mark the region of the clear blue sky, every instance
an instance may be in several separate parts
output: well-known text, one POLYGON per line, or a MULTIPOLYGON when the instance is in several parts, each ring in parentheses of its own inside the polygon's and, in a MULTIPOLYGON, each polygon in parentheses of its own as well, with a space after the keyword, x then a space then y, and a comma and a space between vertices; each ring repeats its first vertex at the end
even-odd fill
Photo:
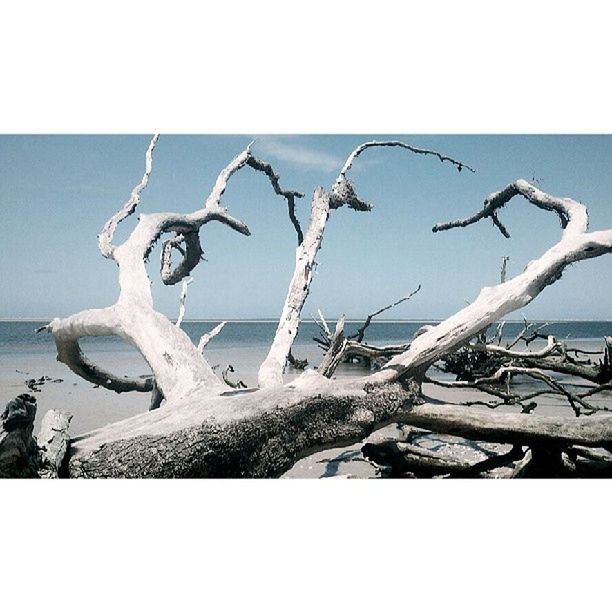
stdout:
MULTIPOLYGON (((451 165, 396 149, 369 150, 359 158, 350 174, 360 196, 375 205, 370 214, 343 209, 332 212, 318 259, 319 266, 304 313, 305 317, 320 308, 331 317, 343 313, 358 318, 422 285, 422 290, 412 301, 390 312, 391 317, 421 319, 446 317, 476 297, 481 286, 498 282, 501 256, 510 255, 509 274, 515 274, 557 240, 561 232, 557 219, 517 198, 501 215, 513 238, 505 240, 488 220, 463 230, 434 234, 430 230, 435 223, 469 215, 481 207, 485 196, 517 178, 538 179, 541 188, 555 195, 572 197, 589 205, 591 229, 612 228, 612 136, 313 135, 309 136, 259 136, 253 151, 274 165, 283 186, 307 193, 298 205, 302 226, 306 227, 311 195, 317 184, 329 188, 349 152, 364 140, 399 138, 416 146, 436 149, 477 169, 477 174, 456 171, 451 165)), ((117 269, 98 252, 96 236, 107 219, 119 208, 141 177, 149 136, 13 136, 0 136, 0 209, 2 213, 1 318, 65 316, 82 309, 110 305, 117 298, 117 269)), ((207 261, 196 268, 187 306, 187 318, 223 318, 278 317, 293 268, 296 239, 282 198, 275 196, 266 178, 248 168, 233 177, 222 203, 248 224, 253 234, 246 238, 219 224, 209 224, 200 232, 207 261)), ((153 173, 140 205, 141 212, 172 210, 190 212, 202 205, 218 173, 254 136, 162 136, 155 151, 153 173)), ((556 285, 545 290, 524 312, 528 317, 544 319, 612 319, 612 257, 606 257, 574 265, 556 285)), ((157 309, 176 317, 180 287, 164 287, 159 280, 158 249, 150 260, 157 309)), ((115 237, 120 240, 134 226, 135 216, 122 224, 115 237)))

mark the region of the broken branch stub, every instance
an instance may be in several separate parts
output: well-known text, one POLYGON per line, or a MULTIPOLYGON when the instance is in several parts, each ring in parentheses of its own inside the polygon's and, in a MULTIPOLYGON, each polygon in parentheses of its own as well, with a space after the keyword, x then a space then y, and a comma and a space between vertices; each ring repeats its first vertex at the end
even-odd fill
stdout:
POLYGON ((347 346, 348 341, 344 334, 345 315, 341 316, 336 325, 334 333, 329 337, 329 347, 319 367, 319 373, 328 378, 331 378, 336 369, 342 360, 347 346))

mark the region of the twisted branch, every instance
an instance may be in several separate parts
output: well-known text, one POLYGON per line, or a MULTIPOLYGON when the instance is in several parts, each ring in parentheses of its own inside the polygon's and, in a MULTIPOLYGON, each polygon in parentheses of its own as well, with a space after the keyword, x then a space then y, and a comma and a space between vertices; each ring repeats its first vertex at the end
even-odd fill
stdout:
POLYGON ((287 201, 289 217, 296 231, 299 246, 303 241, 303 233, 300 225, 295 213, 295 198, 300 198, 304 197, 304 193, 289 190, 285 190, 281 188, 278 175, 274 171, 271 165, 252 156, 247 161, 249 166, 256 170, 264 173, 269 179, 276 194, 283 196, 287 201))
POLYGON ((397 147, 405 149, 415 154, 432 155, 436 157, 442 162, 447 161, 456 166, 459 172, 464 168, 472 172, 476 172, 472 168, 449 157, 443 155, 435 151, 417 148, 400 141, 370 141, 360 145, 348 157, 331 191, 331 197, 330 208, 334 209, 346 205, 358 211, 367 211, 371 210, 372 206, 358 197, 352 184, 346 176, 357 157, 361 155, 366 149, 374 147, 397 147))
POLYGON ((537 207, 547 211, 555 212, 558 216, 562 227, 573 234, 585 232, 588 226, 588 217, 586 209, 583 205, 569 198, 558 198, 545 193, 535 187, 524 180, 520 179, 509 185, 500 191, 490 194, 485 200, 482 210, 467 218, 449 222, 436 224, 432 229, 433 233, 459 227, 466 227, 484 218, 490 218, 504 236, 509 239, 510 234, 498 219, 496 212, 503 207, 516 195, 521 195, 537 207))
POLYGON ((588 215, 585 206, 571 199, 554 197, 542 192, 523 180, 519 180, 499 192, 488 197, 483 210, 467 219, 435 226, 433 231, 440 231, 454 227, 464 227, 490 215, 519 193, 539 208, 556 212, 565 228, 561 240, 538 259, 530 262, 522 273, 503 283, 492 287, 484 287, 476 300, 468 306, 434 327, 414 340, 409 349, 386 364, 381 372, 371 375, 370 380, 376 384, 399 379, 409 373, 430 365, 443 355, 451 352, 507 314, 527 305, 545 288, 559 279, 567 266, 577 261, 593 258, 612 251, 612 230, 587 233, 588 215))

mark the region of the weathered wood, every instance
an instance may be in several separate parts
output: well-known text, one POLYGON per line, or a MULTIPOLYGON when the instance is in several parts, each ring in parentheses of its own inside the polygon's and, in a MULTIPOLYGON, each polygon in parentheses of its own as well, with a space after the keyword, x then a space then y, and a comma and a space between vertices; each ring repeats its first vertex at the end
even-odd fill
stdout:
POLYGON ((499 192, 492 194, 486 199, 484 208, 473 216, 463 220, 437 225, 432 230, 441 231, 456 227, 464 227, 492 215, 512 198, 520 194, 537 207, 554 212, 560 217, 564 230, 560 241, 544 253, 541 257, 530 262, 522 273, 503 283, 492 287, 484 287, 475 301, 468 306, 413 340, 408 351, 393 358, 378 372, 373 375, 373 379, 380 383, 392 381, 407 375, 416 368, 431 364, 444 355, 458 348, 502 317, 528 304, 548 286, 559 280, 565 268, 573 263, 612 252, 612 230, 588 232, 588 215, 585 205, 568 198, 558 198, 542 192, 523 180, 518 180, 499 192))
POLYGON ((145 264, 154 245, 163 234, 174 233, 175 237, 166 242, 162 250, 162 281, 166 284, 174 284, 186 277, 201 260, 201 249, 199 243, 199 231, 207 222, 218 221, 245 235, 250 235, 248 227, 241 221, 231 216, 220 204, 229 180, 234 173, 248 165, 265 173, 278 193, 292 200, 302 194, 282 190, 268 165, 254 159, 249 146, 229 163, 219 174, 214 186, 203 207, 190 214, 165 213, 141 214, 135 228, 123 244, 114 247, 112 242, 116 226, 135 211, 152 170, 152 155, 157 139, 155 135, 146 153, 145 175, 123 207, 105 225, 99 237, 99 245, 103 255, 115 261, 119 268, 120 297, 115 305, 105 309, 85 311, 64 319, 55 319, 45 328, 54 335, 60 359, 77 374, 95 383, 118 392, 152 390, 152 380, 127 380, 102 370, 87 360, 78 347, 78 339, 83 336, 115 335, 123 338, 138 349, 152 369, 158 389, 167 401, 180 397, 197 387, 207 386, 210 390, 219 391, 225 387, 197 348, 183 331, 154 309, 150 283, 145 264), (170 252, 177 249, 183 257, 175 268, 171 269, 170 252))
POLYGON ((329 338, 329 347, 318 369, 319 373, 327 378, 331 377, 342 360, 348 341, 344 334, 345 315, 338 320, 334 333, 329 338))
POLYGON ((361 448, 364 457, 377 465, 389 469, 391 477, 429 477, 442 475, 470 467, 470 463, 443 456, 439 453, 425 449, 415 445, 392 440, 376 443, 367 443, 361 448))
POLYGON ((464 437, 469 439, 513 444, 534 445, 544 445, 554 443, 569 446, 575 444, 592 447, 599 447, 612 443, 612 416, 566 417, 540 416, 528 414, 493 413, 471 408, 447 404, 429 404, 415 405, 411 411, 402 413, 402 422, 434 431, 464 437))
POLYGON ((68 430, 72 416, 62 411, 52 409, 45 413, 41 423, 41 428, 37 438, 37 443, 40 453, 39 457, 40 461, 39 473, 42 477, 51 478, 55 478, 62 474, 69 447, 69 435, 68 430))
POLYGON ((37 406, 35 397, 28 394, 22 394, 8 402, 0 418, 0 478, 32 478, 38 476, 38 452, 36 442, 32 435, 37 406))
POLYGON ((169 408, 165 407, 73 439, 69 469, 70 477, 276 477, 285 472, 299 459, 324 449, 349 445, 362 440, 375 430, 394 421, 397 415, 410 407, 418 391, 416 385, 406 389, 398 384, 367 390, 355 385, 340 386, 311 371, 301 376, 302 380, 279 388, 242 393, 237 391, 227 395, 207 398, 194 405, 187 403, 169 408))
POLYGON ((202 335, 198 343, 198 349, 201 353, 209 343, 215 337, 222 331, 225 326, 227 322, 223 321, 210 331, 202 335))
POLYGON ((296 249, 294 273, 289 288, 272 344, 266 357, 259 369, 258 376, 258 383, 261 388, 266 388, 283 385, 283 373, 289 352, 296 336, 301 318, 301 311, 308 295, 315 268, 315 258, 320 248, 326 223, 329 215, 329 195, 322 188, 318 188, 313 195, 309 227, 302 242, 296 249))

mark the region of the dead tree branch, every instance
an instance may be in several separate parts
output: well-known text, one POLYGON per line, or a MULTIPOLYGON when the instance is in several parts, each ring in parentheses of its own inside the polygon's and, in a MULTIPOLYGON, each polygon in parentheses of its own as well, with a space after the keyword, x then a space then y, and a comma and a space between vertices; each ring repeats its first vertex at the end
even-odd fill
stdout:
POLYGON ((302 229, 295 213, 295 199, 304 197, 304 194, 300 192, 281 189, 279 176, 274 171, 270 164, 257 159, 251 156, 247 163, 256 170, 264 173, 269 179, 276 194, 280 195, 286 199, 288 207, 289 218, 297 234, 298 246, 302 243, 304 238, 302 229))
POLYGON ((180 299, 179 312, 176 324, 177 327, 180 327, 184 318, 185 312, 185 306, 189 284, 193 283, 193 278, 189 278, 187 279, 183 279, 180 299))
POLYGON ((416 148, 398 141, 378 142, 373 141, 362 145, 353 151, 348 158, 331 190, 327 192, 320 187, 315 190, 311 207, 310 224, 303 241, 298 247, 294 272, 280 318, 275 337, 266 358, 260 367, 258 375, 259 388, 267 388, 282 385, 283 380, 282 376, 289 352, 298 330, 302 309, 309 292, 315 266, 315 258, 320 248, 327 220, 331 211, 345 206, 358 211, 370 211, 372 206, 360 200, 346 175, 357 157, 367 148, 384 146, 405 148, 413 153, 436 156, 442 161, 448 161, 461 170, 465 165, 436 152, 416 148))
MULTIPOLYGON (((420 285, 413 292, 391 304, 385 306, 373 313, 369 314, 362 326, 353 334, 345 338, 343 333, 341 346, 342 352, 339 356, 340 361, 334 364, 334 371, 341 361, 350 362, 354 360, 363 360, 372 365, 380 366, 396 355, 403 353, 409 348, 409 343, 394 345, 377 346, 363 343, 365 332, 375 317, 384 312, 410 299, 421 289, 420 285)), ((331 333, 323 316, 319 310, 320 323, 315 320, 322 332, 320 336, 312 338, 327 354, 338 341, 336 334, 331 333)), ((337 346, 332 352, 336 354, 339 347, 337 346)))
POLYGON ((222 371, 222 377, 225 383, 229 386, 234 389, 246 389, 247 385, 241 380, 233 381, 228 377, 228 373, 233 373, 236 371, 231 364, 228 364, 226 368, 222 371))
POLYGON ((226 324, 228 322, 223 321, 210 331, 202 335, 199 341, 198 346, 198 351, 202 352, 212 339, 220 333, 226 324))
POLYGON ((145 156, 145 175, 140 184, 135 187, 129 200, 106 224, 99 238, 100 248, 104 256, 115 260, 119 267, 120 296, 116 305, 99 311, 86 311, 63 320, 56 319, 47 326, 55 338, 59 358, 78 374, 95 383, 120 392, 133 390, 152 391, 153 379, 139 380, 124 379, 102 371, 83 356, 78 345, 78 338, 82 336, 116 335, 122 337, 138 348, 154 373, 158 390, 167 400, 184 395, 190 388, 203 387, 214 393, 222 391, 224 387, 202 355, 183 331, 154 310, 149 280, 145 263, 155 243, 164 233, 174 233, 174 237, 164 243, 161 255, 161 276, 164 284, 174 284, 186 278, 200 261, 202 253, 199 241, 199 232, 202 226, 212 221, 218 221, 245 235, 249 235, 248 227, 241 221, 231 216, 220 204, 230 177, 247 164, 263 172, 271 181, 276 192, 291 200, 301 194, 282 190, 270 167, 252 156, 250 146, 232 160, 220 173, 211 192, 202 208, 190 214, 160 213, 140 216, 138 223, 127 240, 120 246, 112 246, 112 238, 117 224, 134 212, 152 171, 152 152, 158 139, 154 136, 145 156), (173 270, 170 255, 176 249, 183 257, 173 270))
POLYGON ((155 134, 151 140, 145 155, 145 171, 142 179, 140 183, 134 187, 129 198, 124 204, 120 210, 108 220, 98 238, 99 242, 99 247, 104 257, 113 258, 113 252, 115 248, 112 242, 115 230, 118 224, 133 213, 140 202, 140 194, 147 186, 152 169, 152 154, 160 134, 155 134))
POLYGON ((335 330, 329 340, 329 348, 324 357, 319 367, 319 373, 328 378, 331 378, 336 369, 342 360, 347 346, 347 339, 344 334, 345 317, 343 314, 336 324, 335 330))
POLYGON ((586 206, 568 198, 557 198, 541 192, 522 179, 499 192, 488 197, 482 211, 465 220, 435 226, 434 231, 466 226, 490 215, 519 193, 540 208, 553 211, 561 218, 564 230, 561 240, 537 259, 529 263, 523 272, 502 284, 483 288, 474 302, 414 340, 407 351, 395 357, 384 366, 382 370, 371 376, 378 383, 384 383, 401 378, 419 369, 427 368, 443 355, 451 352, 509 313, 527 305, 549 285, 557 281, 566 267, 572 263, 596 257, 612 251, 612 230, 587 232, 588 218, 586 206))
POLYGON ((366 329, 368 328, 374 318, 382 313, 395 307, 396 306, 409 300, 420 291, 421 285, 419 284, 417 288, 408 295, 401 298, 395 302, 381 308, 375 312, 368 315, 363 325, 358 329, 356 333, 349 336, 349 340, 354 340, 359 343, 363 342, 366 329))

